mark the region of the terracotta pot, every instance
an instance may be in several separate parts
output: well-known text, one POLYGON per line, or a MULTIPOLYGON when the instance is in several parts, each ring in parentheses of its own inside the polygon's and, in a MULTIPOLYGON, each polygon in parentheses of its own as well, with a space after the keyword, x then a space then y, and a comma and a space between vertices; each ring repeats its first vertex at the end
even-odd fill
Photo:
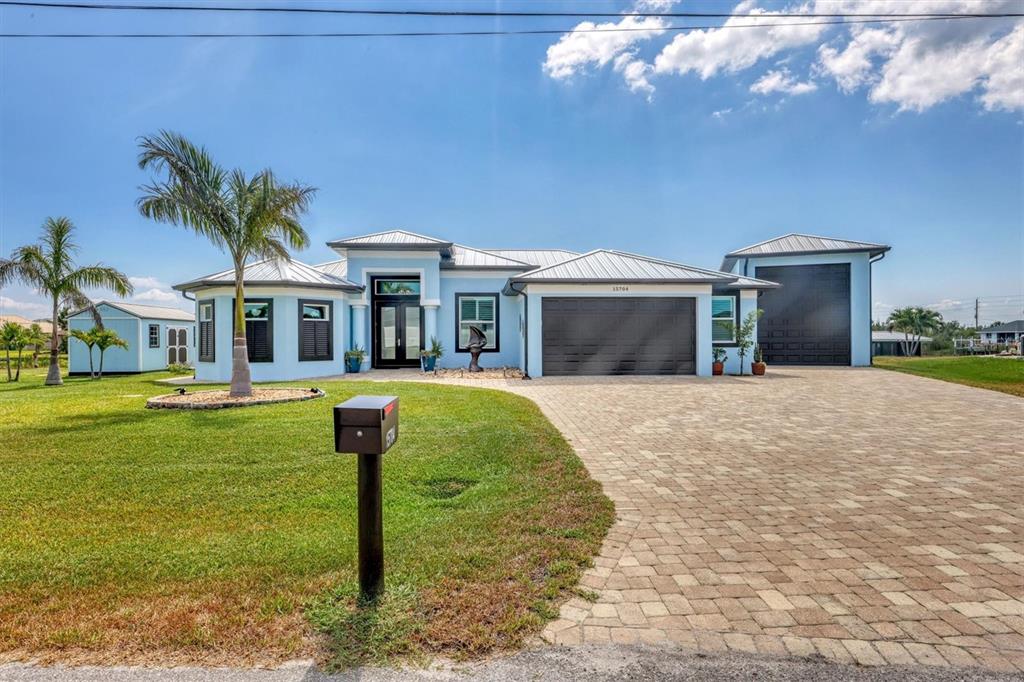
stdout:
POLYGON ((767 365, 763 362, 754 362, 751 366, 751 370, 753 375, 759 376, 763 376, 765 374, 767 365))
POLYGON ((713 375, 717 376, 719 375, 723 375, 724 371, 724 362, 713 362, 712 369, 713 375))

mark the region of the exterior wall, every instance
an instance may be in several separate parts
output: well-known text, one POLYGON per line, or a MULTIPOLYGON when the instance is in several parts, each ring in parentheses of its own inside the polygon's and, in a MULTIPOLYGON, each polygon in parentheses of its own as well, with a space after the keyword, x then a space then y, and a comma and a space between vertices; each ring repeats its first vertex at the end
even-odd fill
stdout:
POLYGON ((195 323, 191 321, 164 320, 147 318, 140 321, 140 353, 141 371, 152 371, 165 369, 168 365, 167 358, 167 328, 186 328, 188 344, 188 364, 195 366, 197 358, 196 353, 195 323), (159 326, 159 348, 149 348, 149 327, 152 323, 159 326))
MULTIPOLYGON (((470 353, 457 351, 456 325, 457 313, 455 297, 457 293, 493 293, 498 295, 498 352, 483 352, 480 357, 480 366, 485 367, 521 366, 521 336, 520 325, 521 303, 518 296, 514 297, 503 296, 501 292, 510 274, 445 272, 440 277, 440 305, 437 315, 437 336, 446 350, 440 361, 440 366, 445 368, 468 367, 470 360, 470 353)), ((430 337, 425 335, 425 341, 428 346, 430 337)))
MULTIPOLYGON (((363 369, 369 368, 373 354, 372 341, 372 299, 371 278, 379 276, 419 276, 421 284, 420 304, 423 308, 424 342, 429 343, 430 336, 438 336, 438 310, 443 304, 440 292, 440 255, 435 252, 413 251, 359 251, 353 250, 348 252, 347 278, 353 282, 364 285, 366 289, 362 295, 350 299, 354 307, 351 322, 352 336, 346 340, 345 350, 358 344, 368 352, 363 364, 363 369)), ((453 347, 446 345, 449 350, 453 347)))
MULTIPOLYGON (((251 287, 246 290, 246 298, 268 298, 273 300, 272 322, 273 328, 273 361, 249 363, 253 382, 284 381, 344 374, 344 353, 346 349, 348 309, 343 293, 336 291, 323 291, 310 288, 259 288, 251 287), (333 302, 333 336, 332 343, 333 359, 329 361, 299 361, 299 299, 325 300, 333 302)), ((202 381, 229 382, 231 377, 233 333, 233 290, 220 288, 212 290, 194 292, 196 299, 196 327, 199 319, 198 302, 211 299, 215 300, 215 358, 213 362, 198 361, 198 347, 194 349, 196 379, 202 381)))
POLYGON ((655 296, 674 297, 692 297, 696 299, 696 375, 701 376, 711 376, 712 371, 711 314, 711 285, 656 285, 630 284, 626 292, 614 290, 623 285, 599 284, 531 284, 526 288, 528 311, 528 336, 527 343, 529 376, 543 377, 542 348, 542 301, 545 296, 561 297, 565 296, 578 297, 651 297, 655 296))
POLYGON ((855 253, 810 254, 802 255, 739 259, 731 271, 737 274, 753 277, 760 277, 757 271, 759 267, 824 264, 849 263, 850 267, 851 323, 851 362, 853 366, 871 366, 871 267, 869 253, 855 253))
MULTIPOLYGON (((140 319, 107 305, 101 304, 98 308, 105 327, 114 331, 129 344, 127 349, 110 348, 103 354, 104 373, 134 373, 142 371, 140 359, 140 319)), ((89 374, 89 354, 85 345, 74 338, 68 338, 69 374, 89 374)), ((69 330, 88 330, 96 326, 89 312, 82 312, 68 319, 69 330)), ((94 370, 99 370, 100 352, 94 347, 92 352, 94 370)))

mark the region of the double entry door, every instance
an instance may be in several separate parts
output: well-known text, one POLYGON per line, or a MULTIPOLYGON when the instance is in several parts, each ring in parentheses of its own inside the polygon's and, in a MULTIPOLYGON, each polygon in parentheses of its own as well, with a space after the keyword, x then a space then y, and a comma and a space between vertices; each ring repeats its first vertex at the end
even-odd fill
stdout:
POLYGON ((374 329, 373 350, 373 366, 377 368, 412 367, 419 366, 423 340, 421 307, 417 296, 415 300, 396 300, 382 299, 374 301, 373 324, 374 329))

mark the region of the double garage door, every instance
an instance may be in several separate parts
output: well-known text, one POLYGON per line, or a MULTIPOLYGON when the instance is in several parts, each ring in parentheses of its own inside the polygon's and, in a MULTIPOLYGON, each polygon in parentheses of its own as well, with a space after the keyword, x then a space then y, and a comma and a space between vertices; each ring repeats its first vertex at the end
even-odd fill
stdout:
POLYGON ((544 375, 631 375, 694 374, 696 368, 695 299, 658 297, 545 297, 542 301, 542 370, 544 375))
POLYGON ((780 266, 758 267, 755 276, 781 284, 781 288, 764 291, 757 304, 765 312, 758 324, 758 341, 768 365, 851 365, 850 264, 829 264, 822 265, 780 266))

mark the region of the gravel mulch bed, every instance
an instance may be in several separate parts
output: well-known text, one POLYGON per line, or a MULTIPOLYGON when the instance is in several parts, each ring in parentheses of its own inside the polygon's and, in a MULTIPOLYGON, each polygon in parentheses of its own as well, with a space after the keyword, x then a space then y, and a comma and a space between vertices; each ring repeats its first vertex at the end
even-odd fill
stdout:
POLYGON ((254 388, 252 396, 246 397, 231 397, 228 390, 224 389, 169 394, 150 398, 146 403, 146 408, 183 409, 216 409, 308 400, 322 397, 326 394, 319 389, 287 388, 254 388))
POLYGON ((433 372, 427 372, 424 376, 429 378, 435 376, 440 379, 450 378, 491 380, 496 379, 522 379, 523 373, 519 368, 509 367, 503 367, 501 368, 486 368, 481 372, 469 372, 466 368, 446 369, 440 368, 433 372))

